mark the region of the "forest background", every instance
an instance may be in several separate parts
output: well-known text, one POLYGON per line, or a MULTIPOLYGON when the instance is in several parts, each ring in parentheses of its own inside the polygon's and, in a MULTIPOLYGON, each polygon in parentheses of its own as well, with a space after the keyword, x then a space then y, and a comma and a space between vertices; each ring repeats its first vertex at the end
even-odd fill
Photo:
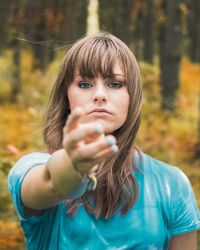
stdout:
MULTIPOLYGON (((60 63, 69 45, 86 33, 92 33, 99 29, 110 32, 122 39, 133 51, 139 61, 143 82, 144 96, 142 114, 142 124, 137 138, 137 142, 144 152, 170 164, 178 166, 186 173, 192 184, 199 205, 200 207, 200 14, 200 1, 194 0, 103 0, 47 0, 32 1, 28 0, 0 0, 0 7, 0 148, 0 245, 2 250, 24 250, 24 239, 7 187, 7 176, 10 169, 19 157, 28 152, 45 150, 41 130, 42 115, 44 111, 48 96, 57 74, 60 63)), ((198 237, 198 244, 200 250, 200 237, 198 237)))

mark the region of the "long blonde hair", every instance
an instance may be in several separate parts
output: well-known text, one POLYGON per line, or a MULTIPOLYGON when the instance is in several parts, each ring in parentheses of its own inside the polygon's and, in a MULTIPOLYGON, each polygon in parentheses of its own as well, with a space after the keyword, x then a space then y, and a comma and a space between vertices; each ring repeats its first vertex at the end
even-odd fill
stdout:
POLYGON ((100 171, 97 175, 98 179, 98 185, 94 192, 88 191, 81 198, 74 200, 67 200, 66 203, 68 207, 68 214, 73 215, 80 204, 84 204, 88 212, 94 214, 97 219, 101 215, 107 219, 115 212, 117 208, 121 207, 121 214, 125 214, 135 204, 138 194, 138 189, 136 180, 133 174, 133 169, 136 169, 135 156, 136 149, 139 152, 135 144, 135 138, 139 128, 141 116, 142 92, 141 79, 138 64, 133 54, 127 46, 118 38, 108 33, 100 32, 94 35, 88 35, 77 41, 68 51, 61 65, 56 82, 51 93, 44 119, 44 125, 43 132, 44 140, 48 148, 51 153, 62 148, 62 130, 66 120, 70 112, 69 102, 67 94, 67 90, 74 77, 75 70, 77 70, 82 77, 86 76, 90 78, 100 75, 103 77, 111 76, 114 63, 118 60, 124 72, 125 80, 130 98, 130 101, 127 118, 123 126, 112 133, 116 138, 119 149, 118 153, 106 158, 100 171), (93 206, 89 203, 93 197, 93 206))

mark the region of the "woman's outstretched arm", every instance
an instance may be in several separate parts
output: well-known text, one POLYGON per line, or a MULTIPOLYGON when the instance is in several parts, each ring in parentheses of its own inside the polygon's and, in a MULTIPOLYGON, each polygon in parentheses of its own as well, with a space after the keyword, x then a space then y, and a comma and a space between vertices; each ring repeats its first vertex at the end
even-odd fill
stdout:
POLYGON ((102 126, 96 127, 96 123, 90 123, 82 125, 79 125, 81 118, 84 114, 83 110, 78 109, 78 113, 76 109, 69 117, 63 130, 63 149, 57 151, 52 154, 45 166, 32 168, 25 177, 22 183, 21 196, 23 204, 28 208, 40 210, 54 206, 62 200, 68 198, 70 198, 82 195, 86 191, 87 183, 83 183, 81 175, 89 175, 97 169, 99 163, 108 155, 116 151, 116 147, 114 151, 112 146, 117 147, 115 138, 111 135, 105 136, 102 126))
POLYGON ((40 210, 54 206, 70 194, 73 192, 71 191, 81 185, 81 178, 73 168, 70 163, 70 159, 67 155, 66 151, 63 149, 58 151, 54 152, 45 166, 39 166, 31 169, 25 177, 22 183, 21 194, 22 201, 25 207, 33 209, 40 210), (55 187, 55 183, 54 183, 52 178, 55 178, 49 169, 55 169, 53 174, 56 174, 56 178, 59 179, 59 187, 55 187), (61 193, 58 192, 62 189, 61 193))
POLYGON ((173 237, 172 238, 170 244, 170 250, 196 250, 197 248, 197 233, 196 231, 192 231, 192 232, 187 233, 173 237))

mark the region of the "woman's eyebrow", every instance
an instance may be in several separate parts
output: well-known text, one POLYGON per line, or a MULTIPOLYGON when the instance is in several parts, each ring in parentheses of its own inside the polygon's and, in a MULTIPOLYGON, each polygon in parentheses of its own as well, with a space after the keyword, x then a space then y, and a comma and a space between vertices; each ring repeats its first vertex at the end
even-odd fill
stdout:
POLYGON ((79 78, 86 77, 87 77, 87 75, 83 75, 83 76, 80 74, 75 74, 75 77, 81 77, 79 78))
POLYGON ((124 74, 116 73, 112 74, 115 76, 120 76, 125 77, 124 74))
POLYGON ((113 78, 116 79, 121 79, 125 80, 125 76, 122 74, 113 74, 113 78))
MULTIPOLYGON (((114 78, 114 79, 118 77, 123 78, 121 79, 125 79, 125 75, 120 73, 113 73, 112 77, 110 78, 114 78)), ((76 74, 74 77, 74 79, 82 79, 82 78, 81 74, 76 74)), ((84 78, 90 79, 94 79, 95 77, 90 78, 90 77, 85 76, 84 78)), ((107 77, 104 79, 109 78, 111 77, 107 77)))
MULTIPOLYGON (((82 79, 83 77, 79 74, 78 74, 74 76, 74 79, 82 79)), ((85 77, 84 76, 84 78, 85 78, 85 77)))

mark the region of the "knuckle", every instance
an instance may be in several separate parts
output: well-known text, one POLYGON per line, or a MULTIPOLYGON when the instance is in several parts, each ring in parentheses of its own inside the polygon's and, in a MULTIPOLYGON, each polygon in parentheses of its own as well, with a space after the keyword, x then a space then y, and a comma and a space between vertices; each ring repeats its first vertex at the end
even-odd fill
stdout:
POLYGON ((83 137, 86 137, 92 134, 91 128, 89 127, 82 127, 84 128, 80 128, 81 133, 85 136, 83 137))
POLYGON ((72 135, 69 140, 70 147, 71 146, 72 146, 76 144, 76 137, 75 139, 72 135))
POLYGON ((84 127, 85 134, 86 133, 90 135, 91 133, 91 135, 96 133, 96 132, 95 128, 93 124, 91 124, 89 125, 84 127))
POLYGON ((78 160, 78 159, 75 152, 73 151, 71 152, 70 153, 70 157, 73 163, 77 162, 78 160))
POLYGON ((84 152, 82 148, 78 148, 77 150, 76 148, 76 159, 80 159, 84 158, 84 152))
POLYGON ((69 146, 68 140, 66 139, 64 139, 62 144, 63 148, 64 148, 69 152, 70 147, 69 146))
POLYGON ((73 131, 69 132, 65 135, 67 139, 69 144, 72 145, 76 142, 76 140, 75 135, 73 131))
POLYGON ((72 138, 69 136, 65 136, 63 140, 63 146, 70 151, 71 151, 72 147, 73 149, 74 142, 73 138, 72 138))
POLYGON ((106 148, 104 147, 108 146, 108 144, 107 140, 103 138, 102 140, 101 138, 98 144, 98 146, 101 150, 101 148, 106 148))

